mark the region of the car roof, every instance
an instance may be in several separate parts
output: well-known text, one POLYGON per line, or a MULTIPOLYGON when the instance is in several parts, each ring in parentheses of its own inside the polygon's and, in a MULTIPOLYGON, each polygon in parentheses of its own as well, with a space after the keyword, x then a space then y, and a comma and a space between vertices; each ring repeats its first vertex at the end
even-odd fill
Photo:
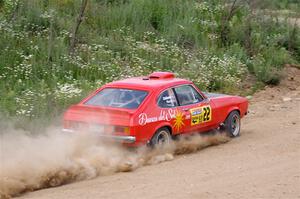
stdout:
POLYGON ((193 82, 183 79, 170 77, 164 78, 149 78, 152 76, 145 76, 143 77, 135 77, 117 81, 106 84, 105 87, 113 87, 126 88, 133 89, 148 90, 146 91, 161 89, 173 86, 184 84, 189 84, 193 82))

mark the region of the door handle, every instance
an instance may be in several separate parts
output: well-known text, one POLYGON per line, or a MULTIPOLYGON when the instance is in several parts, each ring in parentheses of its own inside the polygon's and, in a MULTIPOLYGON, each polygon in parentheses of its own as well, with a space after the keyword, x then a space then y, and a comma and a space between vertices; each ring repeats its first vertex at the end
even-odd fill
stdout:
POLYGON ((190 109, 186 108, 181 109, 184 111, 188 111, 190 109))

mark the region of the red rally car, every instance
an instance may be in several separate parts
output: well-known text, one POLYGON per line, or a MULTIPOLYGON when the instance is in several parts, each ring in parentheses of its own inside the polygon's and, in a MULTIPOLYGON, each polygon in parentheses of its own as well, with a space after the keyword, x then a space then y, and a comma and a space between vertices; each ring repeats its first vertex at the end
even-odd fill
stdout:
POLYGON ((213 129, 221 128, 226 130, 230 136, 235 137, 239 135, 240 131, 240 119, 247 114, 248 108, 248 103, 247 99, 243 97, 209 93, 203 93, 190 81, 183 79, 175 78, 174 74, 169 72, 154 72, 148 76, 131 78, 109 83, 100 88, 79 103, 70 107, 64 114, 64 132, 89 131, 99 134, 99 136, 117 140, 130 146, 137 146, 147 144, 155 145, 169 142, 174 135, 199 132, 206 132, 213 129))

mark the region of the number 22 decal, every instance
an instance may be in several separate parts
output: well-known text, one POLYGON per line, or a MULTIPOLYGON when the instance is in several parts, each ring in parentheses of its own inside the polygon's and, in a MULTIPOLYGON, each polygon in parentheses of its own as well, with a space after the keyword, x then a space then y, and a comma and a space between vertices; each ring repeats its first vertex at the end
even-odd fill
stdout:
POLYGON ((205 122, 207 122, 211 121, 212 117, 212 113, 211 108, 208 104, 207 106, 205 106, 194 108, 190 110, 191 116, 191 124, 192 126, 195 125, 205 122))
POLYGON ((203 112, 204 110, 203 117, 203 122, 206 121, 210 121, 211 119, 211 110, 210 106, 206 106, 208 107, 203 107, 203 112))

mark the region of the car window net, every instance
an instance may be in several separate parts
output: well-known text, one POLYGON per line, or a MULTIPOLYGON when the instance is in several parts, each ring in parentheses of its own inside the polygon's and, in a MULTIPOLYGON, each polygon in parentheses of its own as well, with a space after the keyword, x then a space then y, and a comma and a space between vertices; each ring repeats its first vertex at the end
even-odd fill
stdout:
POLYGON ((169 89, 165 91, 160 95, 158 102, 158 105, 163 108, 173 107, 177 106, 177 102, 174 94, 172 90, 173 89, 169 89))
POLYGON ((203 100, 201 96, 196 92, 194 88, 188 85, 184 85, 186 86, 183 86, 175 88, 175 90, 177 94, 178 100, 180 104, 181 105, 185 105, 197 103, 203 100))

